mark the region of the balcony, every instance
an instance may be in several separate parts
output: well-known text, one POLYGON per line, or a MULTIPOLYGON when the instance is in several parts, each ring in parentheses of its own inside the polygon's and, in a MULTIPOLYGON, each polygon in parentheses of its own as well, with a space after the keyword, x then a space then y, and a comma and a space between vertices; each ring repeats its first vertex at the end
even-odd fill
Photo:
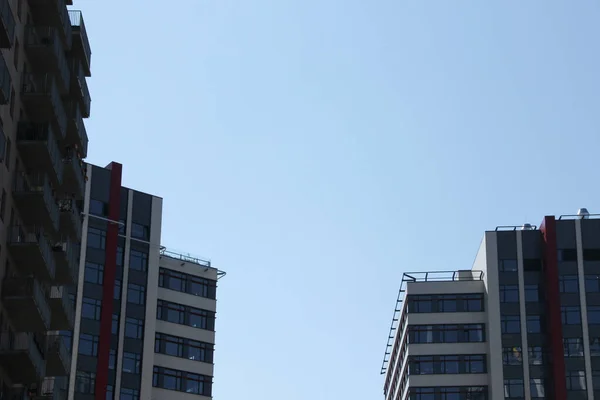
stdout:
POLYGON ((53 250, 56 262, 56 267, 55 282, 59 284, 66 285, 77 284, 79 267, 78 263, 79 255, 79 246, 70 240, 66 240, 53 246, 53 250))
POLYGON ((51 250, 51 246, 41 227, 32 227, 28 229, 22 226, 15 225, 8 227, 7 234, 7 247, 18 270, 24 275, 33 275, 38 279, 42 281, 50 281, 54 279, 55 275, 55 261, 51 250))
POLYGON ((66 377, 45 377, 38 389, 38 393, 35 397, 35 400, 67 400, 68 392, 68 381, 66 377))
POLYGON ((56 334, 50 334, 46 336, 46 372, 47 376, 65 376, 70 374, 71 356, 67 348, 63 337, 56 334))
POLYGON ((48 124, 35 124, 24 122, 19 122, 17 132, 17 146, 25 166, 29 170, 35 170, 47 172, 50 183, 55 187, 62 185, 64 167, 53 128, 48 124))
MULTIPOLYGON (((66 105, 68 121, 65 143, 78 150, 81 155, 81 158, 87 158, 88 142, 88 138, 85 126, 81 112, 81 106, 79 101, 68 101, 66 105)), ((79 86, 77 78, 72 80, 72 85, 79 86)))
POLYGON ((60 213, 60 230, 61 234, 66 235, 76 241, 79 242, 82 236, 82 220, 81 213, 74 199, 68 198, 58 200, 58 206, 60 213))
POLYGON ((9 0, 0 0, 0 48, 11 48, 13 44, 15 35, 15 22, 14 15, 10 6, 9 0))
POLYGON ((58 233, 59 209, 46 176, 41 174, 31 175, 28 176, 23 173, 16 175, 13 184, 13 195, 16 207, 20 212, 23 222, 27 225, 36 225, 41 226, 48 232, 58 233))
POLYGON ((72 43, 72 28, 65 0, 28 0, 33 19, 36 24, 58 28, 58 32, 66 50, 70 50, 72 43))
POLYGON ((29 384, 36 383, 42 379, 45 375, 45 364, 40 347, 34 338, 34 334, 26 332, 13 334, 10 332, 3 332, 0 336, 0 364, 9 376, 13 384, 29 384))
POLYGON ((72 49, 73 53, 78 54, 81 58, 85 73, 85 76, 91 76, 91 49, 84 22, 82 12, 77 10, 69 10, 68 12, 71 23, 71 26, 73 34, 73 44, 72 49))
POLYGON ((55 135, 57 134, 59 141, 63 139, 65 134, 67 121, 66 113, 63 104, 54 76, 50 74, 38 74, 26 73, 23 75, 22 88, 22 99, 32 122, 43 122, 52 121, 55 135))
POLYGON ((70 85, 71 73, 67 61, 63 44, 59 37, 58 29, 53 27, 27 26, 25 30, 25 49, 29 58, 30 63, 34 71, 46 72, 50 72, 55 75, 59 91, 63 95, 68 93, 70 85))
POLYGON ((0 104, 5 105, 9 103, 10 99, 12 84, 11 76, 7 66, 4 58, 2 54, 0 54, 0 104))
POLYGON ((90 116, 91 104, 91 98, 84 70, 83 64, 78 58, 70 58, 69 61, 71 75, 73 78, 71 82, 71 94, 76 98, 80 105, 80 113, 83 118, 87 118, 90 116))
POLYGON ((50 307, 51 313, 50 330, 72 330, 74 321, 74 311, 69 296, 68 291, 66 286, 52 286, 47 293, 48 301, 50 307))
POLYGON ((39 282, 33 278, 11 278, 9 277, 4 279, 2 286, 2 298, 4 306, 15 329, 21 332, 25 331, 38 332, 46 331, 50 325, 50 321, 51 313, 42 288, 39 282))
POLYGON ((63 162, 65 166, 65 171, 63 185, 63 189, 64 193, 76 199, 82 199, 84 194, 85 184, 84 170, 85 166, 82 160, 71 150, 71 154, 68 154, 67 157, 63 158, 63 162))

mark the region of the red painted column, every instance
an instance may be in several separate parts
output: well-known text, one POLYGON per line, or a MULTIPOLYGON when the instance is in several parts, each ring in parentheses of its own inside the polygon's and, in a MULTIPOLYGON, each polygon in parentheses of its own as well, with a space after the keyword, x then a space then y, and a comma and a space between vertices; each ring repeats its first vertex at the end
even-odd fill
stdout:
MULTIPOLYGON (((100 332, 98 348, 98 354, 95 393, 95 400, 105 400, 108 381, 110 343, 111 339, 114 289, 116 272, 116 260, 117 252, 119 227, 117 223, 109 222, 107 227, 103 287, 103 299, 102 303, 100 332)), ((112 162, 107 168, 111 170, 108 212, 108 219, 111 221, 119 221, 120 217, 120 200, 122 172, 122 165, 118 163, 112 162)))
POLYGON ((544 277, 546 288, 546 302, 548 317, 548 334, 549 338, 554 395, 554 399, 567 399, 566 387, 562 327, 560 304, 559 279, 558 268, 556 234, 556 221, 554 216, 546 216, 540 228, 543 236, 544 277))

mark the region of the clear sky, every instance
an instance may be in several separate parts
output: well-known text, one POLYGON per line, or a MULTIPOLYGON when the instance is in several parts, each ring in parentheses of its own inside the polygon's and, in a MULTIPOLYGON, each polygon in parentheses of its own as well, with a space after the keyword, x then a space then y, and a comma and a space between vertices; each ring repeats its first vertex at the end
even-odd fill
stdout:
POLYGON ((299 400, 359 400, 383 398, 379 370, 401 274, 408 271, 470 268, 484 231, 500 225, 538 224, 545 214, 574 214, 579 206, 600 213, 598 174, 600 138, 600 3, 595 0, 236 0, 75 0, 75 8, 83 9, 92 47, 92 117, 86 122, 90 143, 89 162, 104 165, 113 160, 124 164, 124 185, 164 197, 163 244, 208 257, 228 275, 219 283, 214 399, 299 400))

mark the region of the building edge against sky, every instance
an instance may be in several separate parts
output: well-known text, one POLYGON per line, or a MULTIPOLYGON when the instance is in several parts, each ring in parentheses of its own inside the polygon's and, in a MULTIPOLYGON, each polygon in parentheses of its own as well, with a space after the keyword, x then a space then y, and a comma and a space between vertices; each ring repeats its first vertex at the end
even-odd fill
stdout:
POLYGON ((385 376, 384 393, 386 400, 402 400, 406 399, 433 400, 444 398, 461 399, 588 399, 600 398, 600 215, 592 215, 582 208, 576 215, 546 216, 539 229, 531 225, 500 227, 485 233, 471 270, 404 273, 381 371, 385 376))

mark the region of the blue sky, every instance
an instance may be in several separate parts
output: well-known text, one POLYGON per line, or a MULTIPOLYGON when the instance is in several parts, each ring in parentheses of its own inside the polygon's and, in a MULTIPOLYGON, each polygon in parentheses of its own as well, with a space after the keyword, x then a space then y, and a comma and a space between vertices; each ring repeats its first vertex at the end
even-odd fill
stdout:
POLYGON ((208 257, 228 275, 219 283, 215 399, 306 400, 382 398, 382 381, 379 370, 399 281, 403 271, 469 269, 485 229, 527 222, 538 224, 545 214, 575 213, 579 206, 599 213, 598 158, 600 115, 600 60, 596 38, 600 37, 600 3, 594 0, 412 1, 384 0, 182 0, 173 3, 148 0, 103 1, 79 0, 74 8, 83 10, 92 46, 92 117, 86 122, 91 144, 88 161, 103 165, 113 160, 124 163, 124 185, 164 197, 163 244, 208 257))

